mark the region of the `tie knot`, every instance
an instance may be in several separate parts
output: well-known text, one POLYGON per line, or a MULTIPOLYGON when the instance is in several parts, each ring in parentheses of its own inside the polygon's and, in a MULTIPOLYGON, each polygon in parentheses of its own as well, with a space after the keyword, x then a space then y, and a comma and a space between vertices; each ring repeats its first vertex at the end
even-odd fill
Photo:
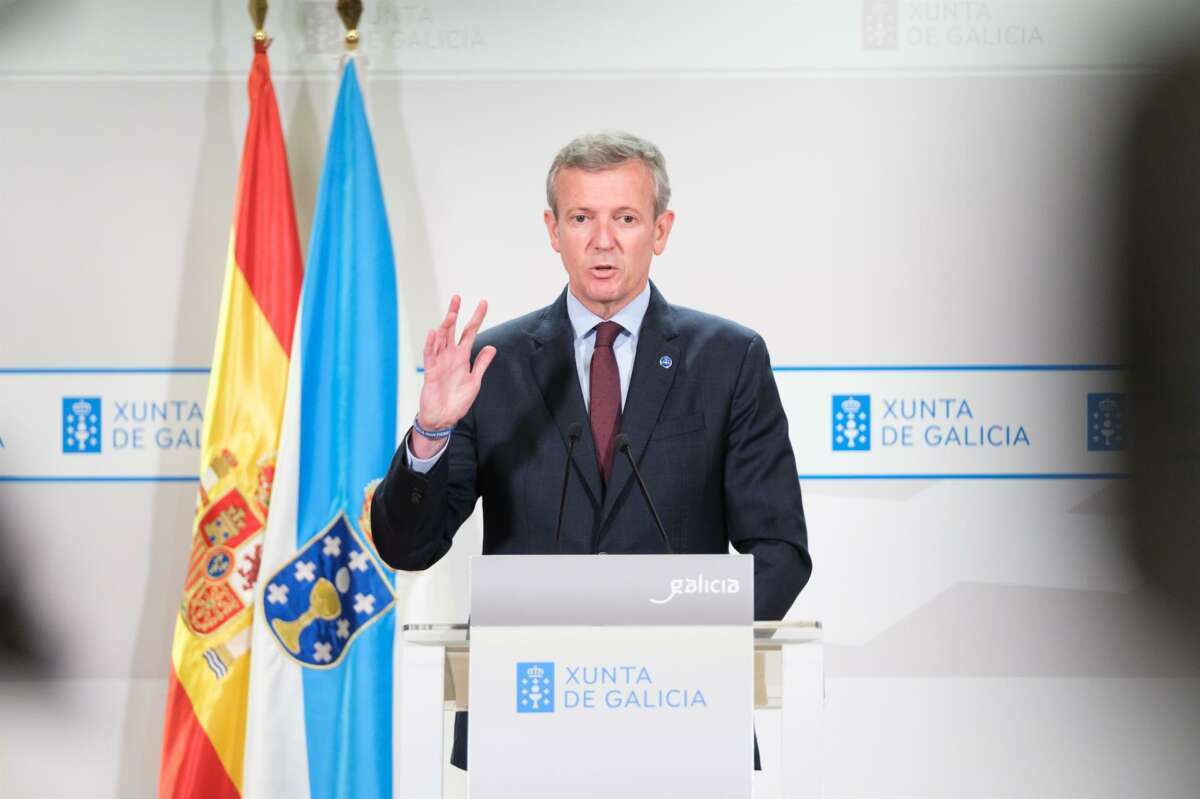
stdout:
POLYGON ((596 325, 596 347, 612 347, 618 335, 624 328, 618 323, 611 321, 606 321, 596 325))

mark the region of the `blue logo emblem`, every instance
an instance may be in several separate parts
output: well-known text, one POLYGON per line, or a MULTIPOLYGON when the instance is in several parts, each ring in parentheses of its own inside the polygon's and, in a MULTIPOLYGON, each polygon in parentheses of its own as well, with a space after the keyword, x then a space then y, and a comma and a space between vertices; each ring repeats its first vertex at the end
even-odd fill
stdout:
POLYGON ((673 361, 670 356, 664 355, 660 357, 658 364, 664 369, 669 369, 673 365, 673 361))
POLYGON ((63 435, 62 450, 64 454, 101 453, 102 427, 101 397, 63 397, 62 402, 63 435))
POLYGON ((277 642, 289 656, 307 667, 328 668, 336 665, 357 635, 392 607, 394 599, 390 584, 368 548, 362 542, 343 513, 339 513, 324 531, 315 536, 265 584, 262 597, 265 618, 277 642))
POLYGON ((870 395, 832 395, 832 450, 837 451, 869 451, 871 447, 870 438, 870 395))
POLYGON ((554 711, 554 697, 555 667, 553 662, 517 662, 516 667, 516 709, 518 713, 549 713, 554 711))
POLYGON ((1126 398, 1124 394, 1114 393, 1089 393, 1087 397, 1087 447, 1089 451, 1116 451, 1124 449, 1127 441, 1126 428, 1126 398))

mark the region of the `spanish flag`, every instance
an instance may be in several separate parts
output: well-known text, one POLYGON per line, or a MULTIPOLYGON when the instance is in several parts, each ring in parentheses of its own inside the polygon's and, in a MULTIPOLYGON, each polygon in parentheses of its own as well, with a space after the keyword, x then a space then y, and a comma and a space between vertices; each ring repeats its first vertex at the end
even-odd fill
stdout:
POLYGON ((265 42, 257 42, 248 84, 250 107, 204 421, 200 482, 189 563, 174 636, 158 794, 164 799, 237 797, 241 796, 250 658, 250 625, 274 474, 295 320, 302 278, 302 263, 284 143, 265 42))

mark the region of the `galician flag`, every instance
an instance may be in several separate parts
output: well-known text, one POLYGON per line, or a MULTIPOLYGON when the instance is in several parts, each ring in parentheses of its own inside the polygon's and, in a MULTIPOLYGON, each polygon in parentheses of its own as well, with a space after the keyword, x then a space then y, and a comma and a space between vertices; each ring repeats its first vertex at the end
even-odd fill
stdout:
POLYGON ((174 637, 158 795, 164 799, 223 799, 240 796, 248 690, 250 628, 265 525, 270 504, 302 270, 287 161, 265 44, 258 41, 249 78, 250 106, 203 428, 200 487, 192 534, 192 548, 174 637))
POLYGON ((266 531, 255 616, 246 754, 245 796, 251 799, 302 799, 306 797, 372 799, 392 796, 393 673, 395 628, 395 577, 372 549, 369 525, 369 499, 378 480, 385 474, 396 443, 398 322, 393 253, 375 155, 359 83, 357 60, 351 56, 344 63, 315 211, 290 372, 272 510, 266 531))

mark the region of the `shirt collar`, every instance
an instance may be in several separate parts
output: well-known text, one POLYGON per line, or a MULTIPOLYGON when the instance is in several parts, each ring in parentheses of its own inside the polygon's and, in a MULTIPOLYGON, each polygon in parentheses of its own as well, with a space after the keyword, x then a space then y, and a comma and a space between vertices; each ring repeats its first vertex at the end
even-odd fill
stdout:
MULTIPOLYGON (((612 317, 611 321, 617 322, 626 331, 632 335, 637 335, 639 331, 650 302, 650 288, 648 283, 642 292, 612 317)), ((566 300, 568 316, 577 339, 583 338, 604 320, 585 307, 568 288, 566 300)))

